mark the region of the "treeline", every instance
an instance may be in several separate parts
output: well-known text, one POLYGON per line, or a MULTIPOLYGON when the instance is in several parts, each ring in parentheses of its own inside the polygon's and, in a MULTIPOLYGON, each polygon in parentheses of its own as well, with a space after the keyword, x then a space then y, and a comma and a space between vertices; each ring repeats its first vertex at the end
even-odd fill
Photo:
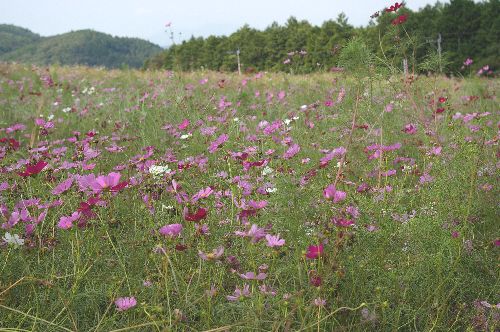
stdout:
POLYGON ((261 32, 246 25, 229 36, 211 36, 207 38, 194 38, 170 47, 144 63, 146 68, 161 68, 187 71, 205 69, 220 71, 236 71, 238 67, 236 53, 239 49, 242 70, 289 71, 297 73, 305 73, 330 69, 338 64, 340 50, 353 37, 363 38, 367 46, 380 60, 391 66, 400 67, 403 59, 408 59, 409 70, 424 71, 440 68, 448 73, 460 71, 465 59, 472 58, 474 62, 471 68, 476 69, 486 65, 495 70, 500 66, 500 0, 490 0, 476 3, 470 0, 451 0, 450 3, 429 5, 417 11, 412 11, 404 6, 395 12, 386 12, 385 8, 380 10, 378 17, 374 17, 366 27, 354 27, 349 24, 346 16, 342 13, 334 20, 325 21, 321 26, 315 26, 304 20, 300 21, 292 16, 283 26, 275 22, 261 32), (393 20, 401 15, 409 15, 404 23, 394 25, 393 20), (438 57, 438 43, 439 35, 442 54, 438 57), (432 61, 440 63, 431 67, 432 61))

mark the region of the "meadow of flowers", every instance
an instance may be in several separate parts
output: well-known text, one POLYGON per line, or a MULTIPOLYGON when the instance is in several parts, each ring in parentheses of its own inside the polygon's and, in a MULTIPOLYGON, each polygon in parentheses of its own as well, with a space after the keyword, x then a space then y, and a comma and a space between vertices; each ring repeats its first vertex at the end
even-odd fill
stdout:
POLYGON ((498 143, 499 124, 498 80, 476 76, 468 79, 417 76, 410 80, 394 75, 386 79, 355 78, 344 72, 298 76, 258 73, 245 76, 205 72, 194 73, 117 71, 72 67, 42 68, 3 64, 0 70, 0 327, 12 331, 205 331, 396 331, 495 331, 500 321, 500 245, 498 171, 500 167, 498 143))

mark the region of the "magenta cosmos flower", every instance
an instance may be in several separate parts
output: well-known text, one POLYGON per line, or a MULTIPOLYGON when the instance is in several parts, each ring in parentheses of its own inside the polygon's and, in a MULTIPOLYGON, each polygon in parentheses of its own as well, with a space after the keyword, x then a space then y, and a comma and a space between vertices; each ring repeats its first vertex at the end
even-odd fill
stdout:
POLYGON ((307 251, 305 256, 310 259, 316 259, 320 257, 323 253, 324 249, 323 244, 320 244, 316 246, 312 245, 308 247, 307 251))
POLYGON ((124 311, 136 306, 137 302, 135 298, 136 297, 122 297, 115 300, 116 310, 119 311, 124 311))
POLYGON ((326 199, 331 199, 335 203, 345 200, 346 196, 346 194, 345 192, 336 190, 336 187, 332 184, 325 188, 325 189, 323 194, 326 199))
POLYGON ((38 161, 36 164, 32 165, 26 165, 26 170, 17 174, 23 177, 27 177, 35 175, 40 173, 48 164, 47 162, 43 161, 38 161))

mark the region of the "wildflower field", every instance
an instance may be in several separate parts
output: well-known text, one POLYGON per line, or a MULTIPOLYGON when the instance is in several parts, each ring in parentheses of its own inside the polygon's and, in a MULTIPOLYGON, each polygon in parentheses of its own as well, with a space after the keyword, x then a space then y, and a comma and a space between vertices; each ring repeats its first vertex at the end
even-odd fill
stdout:
POLYGON ((499 126, 498 79, 482 77, 406 76, 365 77, 340 71, 305 76, 262 72, 242 75, 208 72, 184 73, 171 72, 111 71, 81 67, 34 67, 0 63, 0 331, 484 331, 497 331, 500 327, 499 126))

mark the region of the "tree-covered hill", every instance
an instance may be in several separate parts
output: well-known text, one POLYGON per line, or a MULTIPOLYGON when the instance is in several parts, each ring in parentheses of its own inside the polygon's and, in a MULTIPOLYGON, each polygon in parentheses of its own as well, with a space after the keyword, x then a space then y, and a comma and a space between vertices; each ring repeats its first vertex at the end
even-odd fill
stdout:
POLYGON ((202 68, 214 70, 231 71, 237 70, 236 50, 240 49, 240 58, 243 69, 251 68, 256 70, 277 71, 289 71, 305 73, 330 69, 338 64, 339 50, 354 36, 363 38, 370 49, 379 59, 401 68, 403 58, 407 58, 411 69, 423 71, 429 70, 418 65, 436 58, 438 47, 437 40, 441 34, 442 64, 445 72, 459 72, 465 59, 470 58, 474 59, 473 70, 488 64, 491 69, 496 70, 500 67, 500 0, 488 0, 477 2, 470 0, 450 0, 449 4, 438 2, 434 5, 429 5, 417 11, 409 10, 405 5, 396 12, 386 12, 385 8, 381 8, 366 27, 355 27, 349 24, 345 15, 339 15, 336 20, 325 21, 321 26, 315 26, 304 20, 300 21, 292 17, 283 25, 274 23, 261 32, 246 25, 229 36, 211 36, 207 38, 193 38, 180 44, 174 45, 147 61, 146 66, 150 68, 161 68, 181 70, 196 70, 202 68), (393 24, 393 20, 402 15, 408 15, 402 24, 393 24))
POLYGON ((115 68, 125 66, 136 68, 143 66, 145 60, 162 51, 160 47, 143 39, 116 37, 91 30, 74 31, 50 37, 41 37, 25 29, 9 25, 0 25, 0 60, 40 64, 82 65, 95 66, 104 66, 110 68, 115 68))
POLYGON ((4 54, 20 48, 27 45, 38 41, 41 37, 27 29, 15 26, 14 25, 0 24, 0 57, 4 54))

